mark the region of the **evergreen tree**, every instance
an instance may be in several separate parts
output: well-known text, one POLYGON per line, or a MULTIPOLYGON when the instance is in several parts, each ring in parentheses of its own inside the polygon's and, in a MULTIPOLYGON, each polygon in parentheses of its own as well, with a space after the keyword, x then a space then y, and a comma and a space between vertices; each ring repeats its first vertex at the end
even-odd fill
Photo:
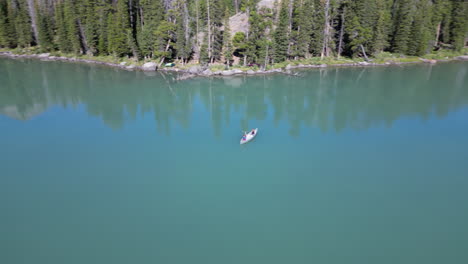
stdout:
POLYGON ((412 55, 419 56, 423 55, 427 52, 429 47, 429 43, 431 39, 431 21, 432 9, 431 11, 429 0, 421 0, 418 4, 417 8, 418 10, 414 17, 413 23, 410 34, 411 38, 408 42, 408 49, 407 54, 412 55))
POLYGON ((450 40, 455 50, 461 50, 465 45, 465 40, 467 36, 468 24, 468 2, 461 0, 455 0, 453 3, 451 28, 450 35, 450 40))
POLYGON ((315 56, 319 56, 322 50, 323 38, 324 38, 323 34, 325 21, 324 16, 324 8, 323 4, 321 0, 312 0, 313 2, 312 15, 313 13, 312 20, 312 25, 311 42, 309 46, 310 53, 315 56))
POLYGON ((308 56, 309 52, 309 46, 311 41, 312 27, 312 19, 309 19, 312 17, 313 5, 312 0, 302 0, 300 1, 295 1, 295 8, 294 6, 292 33, 291 39, 293 43, 291 51, 291 55, 295 58, 303 58, 308 56))
POLYGON ((160 0, 142 0, 140 4, 143 11, 140 18, 141 30, 139 30, 137 37, 141 52, 143 57, 147 57, 151 58, 154 54, 155 40, 156 42, 155 34, 157 30, 159 23, 164 20, 164 8, 160 0))
POLYGON ((66 25, 64 15, 64 5, 62 2, 58 2, 56 6, 55 11, 55 18, 57 39, 58 49, 63 52, 67 53, 72 51, 70 40, 68 38, 67 26, 66 25))
POLYGON ((225 59, 225 61, 229 66, 229 63, 232 58, 233 53, 233 49, 231 37, 231 33, 229 21, 230 14, 229 9, 226 9, 225 13, 224 22, 223 42, 223 55, 225 59))
POLYGON ((392 4, 392 0, 376 0, 376 11, 377 13, 375 25, 373 28, 373 33, 371 47, 370 51, 374 54, 376 54, 382 51, 387 48, 389 44, 388 40, 390 33, 391 16, 390 9, 392 4))
POLYGON ((106 0, 99 0, 96 5, 96 9, 98 20, 97 22, 98 26, 97 33, 98 31, 98 45, 97 43, 98 54, 103 55, 107 55, 108 53, 108 18, 111 7, 110 6, 107 2, 106 0))
POLYGON ((5 0, 0 0, 0 47, 6 47, 13 48, 17 46, 16 39, 16 32, 14 24, 14 12, 9 1, 5 0))
POLYGON ((264 66, 269 63, 315 56, 332 56, 337 51, 338 56, 360 56, 375 55, 387 49, 402 54, 421 56, 435 48, 450 48, 459 51, 464 47, 468 29, 468 2, 461 0, 284 0, 272 9, 257 6, 258 0, 51 0, 0 0, 0 46, 8 48, 38 46, 40 50, 58 50, 65 53, 124 56, 166 59, 179 59, 184 63, 192 57, 192 44, 197 51, 203 42, 200 53, 200 61, 211 63, 230 59, 232 55, 243 57, 244 64, 255 63, 264 66), (248 27, 242 29, 231 37, 230 16, 242 12, 247 13, 248 27))
POLYGON ((38 42, 42 50, 47 51, 54 49, 53 38, 52 26, 52 22, 50 14, 48 14, 47 10, 43 9, 37 8, 37 13, 38 37, 38 42))
POLYGON ((88 48, 88 52, 93 55, 97 55, 98 51, 98 39, 99 41, 98 31, 99 25, 97 20, 98 18, 96 0, 84 0, 84 22, 86 41, 88 48))
POLYGON ((274 62, 281 62, 287 59, 288 54, 287 54, 289 42, 288 25, 289 16, 288 13, 289 0, 282 0, 281 7, 279 15, 279 20, 278 25, 274 34, 274 62))
POLYGON ((29 47, 33 40, 30 18, 27 9, 27 3, 23 0, 18 0, 14 3, 16 4, 15 25, 15 30, 17 34, 18 46, 23 47, 29 47))
POLYGON ((66 29, 67 38, 71 46, 71 51, 76 54, 81 54, 83 50, 81 43, 79 32, 78 23, 77 19, 78 13, 75 4, 72 0, 64 0, 64 22, 66 29))
POLYGON ((394 22, 395 23, 393 45, 393 51, 398 52, 396 53, 406 54, 408 50, 408 43, 410 39, 411 28, 413 21, 413 11, 414 7, 413 4, 413 0, 397 0, 397 11, 394 22))

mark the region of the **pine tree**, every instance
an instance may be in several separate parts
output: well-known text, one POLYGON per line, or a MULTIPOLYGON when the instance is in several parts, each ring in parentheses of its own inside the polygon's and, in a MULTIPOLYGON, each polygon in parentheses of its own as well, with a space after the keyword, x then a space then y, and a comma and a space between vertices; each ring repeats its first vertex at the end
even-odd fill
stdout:
POLYGON ((408 43, 411 36, 410 36, 413 19, 413 10, 414 6, 413 5, 412 0, 397 0, 397 9, 395 19, 395 23, 393 45, 393 51, 398 52, 396 53, 406 54, 408 50, 408 43))
POLYGON ((81 54, 83 50, 81 43, 77 19, 78 13, 77 15, 77 10, 75 4, 72 0, 64 0, 64 23, 66 28, 66 32, 67 36, 66 37, 70 43, 71 47, 71 51, 76 54, 81 54))
POLYGON ((382 51, 387 48, 389 44, 388 40, 390 32, 391 16, 390 10, 392 2, 391 0, 376 0, 376 4, 377 14, 375 25, 373 29, 372 43, 370 48, 372 54, 376 54, 382 51))
POLYGON ((289 17, 288 12, 289 0, 282 0, 281 7, 279 15, 279 20, 278 25, 274 34, 274 62, 281 62, 287 59, 287 55, 289 41, 288 28, 288 24, 289 17))
POLYGON ((15 26, 15 30, 17 34, 18 42, 18 46, 23 47, 29 47, 33 40, 33 35, 31 27, 31 23, 29 15, 27 9, 27 5, 25 0, 18 0, 16 3, 15 26))
POLYGON ((160 22, 164 20, 164 9, 161 0, 142 0, 141 2, 142 14, 140 18, 141 29, 138 31, 138 35, 137 37, 141 52, 143 57, 152 57, 154 53, 155 42, 156 40, 155 33, 160 22))
POLYGON ((98 26, 97 32, 98 36, 97 53, 100 55, 107 55, 108 53, 108 18, 111 7, 110 6, 106 1, 107 0, 99 0, 96 5, 96 9, 98 20, 97 22, 98 26))
POLYGON ((51 17, 45 9, 41 9, 37 7, 37 22, 38 30, 38 42, 42 50, 47 51, 53 50, 54 48, 53 38, 52 25, 51 17))
POLYGON ((64 15, 64 5, 62 2, 58 2, 56 6, 55 11, 55 19, 57 39, 58 49, 63 52, 67 53, 72 51, 71 46, 71 44, 68 38, 67 26, 66 25, 64 15))
POLYGON ((309 46, 310 53, 315 56, 321 55, 323 41, 324 37, 323 34, 325 21, 324 16, 324 8, 323 4, 321 0, 313 0, 313 8, 312 25, 311 42, 309 46))
POLYGON ((17 46, 16 39, 16 33, 14 23, 14 12, 12 8, 10 3, 6 0, 0 0, 0 47, 6 47, 13 48, 17 46))
POLYGON ((467 35, 468 25, 468 2, 461 0, 456 0, 453 2, 452 17, 450 36, 450 40, 455 50, 460 50, 464 47, 465 43, 465 39, 467 35))
POLYGON ((231 37, 231 33, 229 21, 230 14, 229 9, 226 9, 225 13, 224 22, 223 42, 223 55, 225 59, 225 63, 229 65, 232 58, 233 53, 233 49, 231 37))
POLYGON ((93 55, 97 55, 98 51, 98 39, 99 41, 98 32, 98 22, 97 20, 98 18, 96 0, 84 0, 84 29, 86 38, 86 42, 88 47, 88 52, 93 55))
POLYGON ((114 56, 121 57, 126 55, 130 55, 131 51, 131 37, 129 31, 131 31, 130 25, 130 21, 128 9, 128 0, 121 0, 117 2, 117 6, 113 17, 116 21, 108 21, 112 24, 108 24, 109 30, 109 53, 113 54, 114 56))
POLYGON ((307 57, 309 53, 309 47, 311 39, 310 37, 312 33, 312 21, 310 18, 312 17, 313 5, 311 0, 302 0, 300 1, 295 1, 295 8, 294 6, 292 33, 291 40, 293 43, 291 50, 291 54, 295 59, 307 57))
POLYGON ((415 13, 410 35, 412 36, 408 42, 408 49, 407 53, 410 55, 421 56, 428 52, 429 43, 431 39, 431 33, 432 11, 428 0, 422 0, 418 3, 417 10, 419 10, 415 13))

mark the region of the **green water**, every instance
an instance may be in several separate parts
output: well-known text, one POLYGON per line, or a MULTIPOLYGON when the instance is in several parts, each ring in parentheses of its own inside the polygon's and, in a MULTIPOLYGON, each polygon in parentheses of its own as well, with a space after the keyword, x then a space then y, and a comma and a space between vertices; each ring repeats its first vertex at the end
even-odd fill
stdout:
POLYGON ((468 262, 468 63, 450 63, 396 67, 309 70, 300 72, 300 78, 283 75, 202 79, 175 82, 171 74, 128 72, 95 66, 62 63, 0 59, 0 263, 68 264, 113 263, 216 264, 389 263, 427 264, 434 263, 460 264, 468 262), (240 147, 241 130, 259 127, 259 134, 253 142, 240 147))

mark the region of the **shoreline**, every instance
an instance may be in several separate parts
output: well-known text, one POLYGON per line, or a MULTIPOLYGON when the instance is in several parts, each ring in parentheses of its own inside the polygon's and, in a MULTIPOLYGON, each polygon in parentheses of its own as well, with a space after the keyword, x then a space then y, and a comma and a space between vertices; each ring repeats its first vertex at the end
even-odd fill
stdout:
POLYGON ((381 66, 394 66, 410 64, 418 64, 422 63, 435 64, 439 62, 462 61, 468 61, 468 56, 464 55, 451 58, 435 60, 436 59, 428 59, 418 58, 418 60, 412 61, 387 61, 383 63, 367 62, 335 63, 337 64, 301 64, 293 65, 289 64, 283 68, 277 68, 266 70, 257 70, 249 69, 245 71, 237 68, 225 70, 212 71, 209 67, 197 65, 192 66, 187 69, 173 68, 162 68, 158 69, 155 62, 146 63, 141 66, 133 65, 126 65, 126 62, 116 63, 87 59, 83 59, 74 57, 52 56, 48 53, 36 54, 15 54, 9 51, 0 51, 0 57, 4 57, 12 59, 38 59, 42 61, 53 61, 76 62, 101 65, 120 69, 130 71, 136 70, 148 72, 155 72, 159 71, 164 72, 170 72, 179 73, 177 80, 183 80, 198 77, 226 76, 243 75, 253 76, 258 75, 273 74, 277 73, 289 75, 297 75, 291 72, 291 70, 296 69, 321 68, 336 67, 358 67, 381 66))

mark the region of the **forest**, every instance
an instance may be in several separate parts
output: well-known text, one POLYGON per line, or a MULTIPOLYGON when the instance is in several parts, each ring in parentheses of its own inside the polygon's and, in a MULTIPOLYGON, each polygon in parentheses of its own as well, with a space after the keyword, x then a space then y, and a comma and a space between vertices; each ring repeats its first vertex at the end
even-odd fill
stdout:
POLYGON ((402 55, 419 56, 441 49, 460 51, 466 44, 468 28, 468 2, 461 0, 225 0, 0 0, 0 47, 12 49, 36 48, 40 52, 57 52, 77 55, 126 57, 136 60, 150 60, 183 63, 192 62, 205 64, 214 63, 237 63, 245 65, 267 65, 285 61, 316 57, 330 57, 367 58, 375 56, 384 51, 402 55))

